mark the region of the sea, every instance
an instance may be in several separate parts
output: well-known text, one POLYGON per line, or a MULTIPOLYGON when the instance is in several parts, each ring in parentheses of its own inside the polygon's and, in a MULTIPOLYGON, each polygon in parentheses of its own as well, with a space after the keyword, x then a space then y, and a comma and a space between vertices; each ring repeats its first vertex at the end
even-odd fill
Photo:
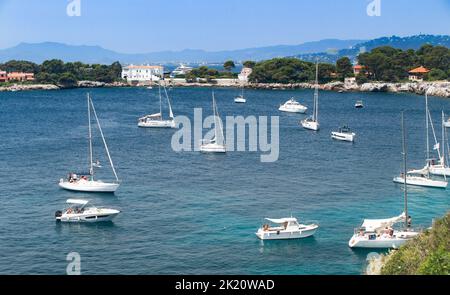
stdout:
MULTIPOLYGON (((194 108, 202 108, 204 116, 212 115, 211 94, 214 89, 220 116, 258 116, 279 117, 279 156, 277 162, 261 162, 261 151, 229 152, 224 155, 200 153, 196 151, 174 151, 171 144, 176 129, 141 129, 137 127, 138 117, 159 112, 158 88, 99 88, 50 91, 0 92, 0 274, 66 274, 72 253, 79 255, 82 274, 363 274, 373 250, 353 250, 348 247, 348 241, 364 218, 387 218, 400 215, 404 209, 403 187, 391 181, 402 170, 401 111, 405 116, 409 168, 424 167, 426 154, 424 96, 412 94, 320 92, 319 107, 320 132, 313 132, 302 129, 298 122, 310 114, 313 100, 313 90, 245 90, 247 104, 235 104, 233 100, 242 90, 235 88, 174 88, 168 91, 175 116, 194 117, 194 108), (69 173, 88 170, 88 124, 86 95, 90 92, 121 183, 115 194, 74 193, 60 189, 57 183, 69 173), (68 198, 87 199, 97 206, 118 209, 122 211, 113 222, 104 224, 63 224, 55 222, 54 212, 64 208, 68 198), (280 218, 294 216, 302 223, 316 222, 321 226, 313 237, 297 240, 275 241, 260 241, 255 234, 266 218, 280 218), (311 108, 306 115, 281 113, 277 107, 292 97, 311 108), (330 132, 346 124, 358 134, 355 143, 339 142, 331 139, 330 132), (356 100, 364 100, 365 109, 354 109, 356 100)), ((449 210, 450 199, 448 190, 410 187, 408 191, 408 207, 414 226, 426 228, 449 210)), ((113 179, 98 131, 94 126, 94 160, 99 160, 103 167, 96 170, 96 177, 105 181, 113 179)), ((450 100, 431 96, 429 102, 437 139, 441 133, 441 111, 450 112, 450 100)), ((162 111, 168 116, 165 104, 162 111)))

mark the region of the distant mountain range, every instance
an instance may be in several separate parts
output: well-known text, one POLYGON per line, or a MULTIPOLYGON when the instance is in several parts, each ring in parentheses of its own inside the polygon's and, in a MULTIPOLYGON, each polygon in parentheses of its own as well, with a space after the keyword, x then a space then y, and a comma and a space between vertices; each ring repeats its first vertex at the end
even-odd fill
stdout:
POLYGON ((450 35, 413 35, 415 36, 401 37, 396 36, 379 38, 359 43, 348 49, 343 49, 333 52, 304 53, 294 56, 304 60, 313 61, 317 58, 322 62, 336 63, 336 60, 344 56, 348 56, 351 60, 355 61, 359 53, 372 50, 377 47, 384 46, 389 46, 405 50, 408 49, 418 49, 425 44, 430 44, 435 46, 439 45, 447 47, 450 47, 450 35))
POLYGON ((180 51, 166 51, 138 54, 128 54, 120 53, 97 46, 77 46, 51 42, 37 43, 33 44, 27 43, 23 43, 11 48, 0 50, 0 62, 4 62, 10 60, 26 60, 41 63, 45 60, 52 59, 60 59, 68 62, 79 61, 87 63, 96 63, 109 64, 116 61, 139 64, 144 63, 208 63, 223 62, 229 59, 237 61, 253 60, 257 61, 276 57, 280 57, 319 52, 330 50, 337 50, 350 47, 358 43, 362 42, 362 40, 347 40, 328 39, 319 41, 303 43, 299 45, 284 45, 244 49, 211 52, 200 50, 187 49, 180 51))
POLYGON ((12 60, 26 60, 41 63, 45 60, 52 59, 59 59, 69 62, 80 61, 86 63, 93 63, 110 64, 116 61, 126 64, 158 63, 162 64, 177 63, 221 63, 229 59, 239 61, 252 60, 256 61, 280 57, 293 56, 307 60, 314 60, 318 57, 322 62, 335 62, 339 57, 347 56, 354 60, 360 51, 368 51, 376 47, 387 45, 403 49, 416 49, 424 44, 441 45, 450 47, 450 35, 417 35, 408 37, 399 37, 395 36, 379 38, 371 40, 348 40, 328 39, 296 45, 284 45, 253 48, 212 52, 201 50, 188 49, 180 51, 163 51, 150 53, 132 54, 120 53, 97 46, 78 46, 52 42, 36 43, 22 43, 14 47, 0 50, 0 62, 12 60))

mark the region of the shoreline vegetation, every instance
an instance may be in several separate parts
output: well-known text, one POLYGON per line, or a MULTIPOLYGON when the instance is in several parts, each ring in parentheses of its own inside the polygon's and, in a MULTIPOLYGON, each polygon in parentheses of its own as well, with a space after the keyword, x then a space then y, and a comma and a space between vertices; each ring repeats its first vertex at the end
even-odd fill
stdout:
POLYGON ((385 255, 376 256, 369 260, 369 264, 367 268, 366 274, 371 275, 450 275, 450 211, 442 218, 434 221, 433 226, 422 233, 418 237, 404 245, 400 249, 391 251, 385 255))
MULTIPOLYGON (((375 48, 368 52, 360 53, 357 58, 359 70, 355 72, 354 63, 347 57, 340 57, 335 64, 327 63, 319 63, 319 81, 321 90, 344 92, 408 92, 423 95, 428 89, 430 95, 450 98, 450 49, 443 46, 435 46, 426 44, 417 50, 410 49, 402 50, 387 46, 375 48), (411 70, 420 67, 426 69, 425 74, 420 74, 420 81, 409 81, 411 70)), ((314 63, 291 57, 283 57, 258 62, 250 61, 244 61, 242 66, 253 69, 246 82, 239 80, 237 74, 232 72, 235 67, 234 61, 225 61, 222 71, 202 66, 194 69, 185 75, 171 78, 166 73, 164 81, 166 86, 181 87, 244 87, 254 89, 272 89, 276 90, 293 89, 309 89, 314 87, 315 68, 314 63)), ((7 82, 0 85, 0 91, 43 90, 51 90, 77 88, 148 86, 150 82, 140 84, 122 80, 121 76, 122 66, 118 61, 110 65, 88 64, 77 62, 65 62, 53 59, 45 61, 40 65, 27 61, 19 61, 15 60, 0 64, 0 69, 9 72, 22 72, 34 74, 34 80, 21 83, 7 82)))

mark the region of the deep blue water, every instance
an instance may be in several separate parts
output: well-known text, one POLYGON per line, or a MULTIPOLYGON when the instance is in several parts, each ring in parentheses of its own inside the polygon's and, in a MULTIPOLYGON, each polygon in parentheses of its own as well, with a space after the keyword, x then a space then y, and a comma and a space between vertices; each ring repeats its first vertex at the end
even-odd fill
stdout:
MULTIPOLYGON (((248 104, 236 106, 232 101, 239 89, 216 89, 220 115, 280 115, 280 159, 274 163, 260 163, 259 153, 229 153, 225 155, 206 155, 195 152, 175 153, 170 144, 174 130, 143 130, 136 127, 138 116, 157 111, 156 90, 132 89, 90 89, 122 183, 116 195, 79 194, 60 190, 57 185, 58 180, 72 170, 84 170, 87 159, 87 139, 86 90, 47 91, 0 93, 0 274, 64 274, 67 263, 65 259, 69 252, 75 251, 81 254, 81 271, 85 274, 360 274, 365 267, 367 251, 352 251, 347 245, 355 227, 359 226, 363 218, 378 218, 396 216, 402 212, 403 194, 401 186, 393 184, 392 179, 401 169, 401 153, 400 111, 405 109, 408 133, 409 167, 422 167, 424 163, 424 97, 406 94, 320 92, 321 130, 318 134, 302 130, 297 123, 303 116, 277 112, 278 105, 293 95, 308 106, 312 106, 312 91, 247 91, 248 104), (260 242, 254 234, 264 217, 286 217, 292 214, 300 219, 318 221, 321 227, 313 239, 260 242), (56 224, 53 215, 71 197, 91 199, 96 205, 117 208, 123 211, 112 224, 103 225, 69 224, 56 224), (331 141, 329 131, 346 122, 358 133, 357 143, 353 144, 331 141), (360 110, 353 109, 354 101, 363 98, 367 108, 360 110)), ((444 190, 415 188, 410 190, 410 209, 415 225, 430 226, 432 219, 443 215, 449 207, 449 193, 444 190)), ((206 115, 211 113, 210 89, 179 89, 171 91, 175 115, 193 116, 193 107, 203 107, 206 115)), ((430 106, 436 124, 441 110, 450 110, 450 101, 439 98, 430 98, 430 106)), ((106 164, 100 142, 96 136, 97 156, 106 164)), ((110 177, 110 171, 104 167, 100 173, 106 178, 110 177)))

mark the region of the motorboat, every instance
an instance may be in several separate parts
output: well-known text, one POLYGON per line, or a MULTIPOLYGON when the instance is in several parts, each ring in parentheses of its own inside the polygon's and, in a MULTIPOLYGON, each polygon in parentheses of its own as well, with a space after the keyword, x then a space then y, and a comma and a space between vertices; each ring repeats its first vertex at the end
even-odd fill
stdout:
POLYGON ((72 199, 68 199, 66 203, 70 206, 62 211, 55 211, 55 217, 56 221, 61 222, 75 222, 88 223, 105 222, 110 221, 116 217, 120 212, 120 211, 113 209, 102 208, 98 208, 90 204, 88 200, 72 199))
POLYGON ((360 109, 360 108, 364 108, 364 105, 362 100, 358 100, 355 104, 355 108, 360 109))
POLYGON ((306 113, 306 112, 308 108, 305 106, 301 104, 293 98, 291 98, 279 107, 279 111, 294 113, 306 113))
POLYGON ((176 124, 174 119, 174 115, 172 109, 169 97, 165 86, 163 86, 167 102, 169 109, 169 119, 163 119, 162 108, 162 100, 161 81, 159 84, 159 94, 160 112, 155 114, 147 115, 143 117, 139 118, 138 127, 145 128, 176 128, 176 124))
POLYGON ((296 218, 290 217, 291 218, 272 219, 268 218, 264 219, 276 225, 272 227, 268 224, 264 224, 256 233, 257 237, 262 240, 273 240, 294 239, 305 238, 314 235, 316 231, 320 226, 316 224, 311 224, 307 225, 303 224, 299 224, 296 218))
POLYGON ((214 121, 214 138, 210 140, 205 139, 201 141, 200 147, 200 151, 204 153, 226 153, 226 147, 222 125, 220 117, 215 99, 214 92, 212 94, 213 105, 214 121))
MULTIPOLYGON (((417 236, 419 232, 412 229, 412 219, 410 215, 408 215, 408 191, 407 178, 403 178, 404 192, 404 211, 400 216, 384 219, 365 219, 360 228, 356 229, 348 244, 350 248, 364 248, 381 249, 398 248, 410 240, 417 236), (398 229, 394 229, 394 225, 401 223, 404 224, 403 228, 398 229)), ((407 159, 406 142, 404 122, 404 116, 402 112, 402 130, 403 162, 404 173, 406 176, 407 166, 407 159)))
POLYGON ((400 215, 400 216, 387 219, 365 219, 360 227, 356 229, 352 237, 349 242, 349 248, 370 248, 377 249, 375 248, 387 249, 392 248, 397 249, 408 241, 417 236, 419 232, 407 228, 398 230, 393 228, 394 224, 405 222, 406 218, 405 212, 400 215))
POLYGON ((59 182, 59 186, 64 189, 72 191, 84 192, 113 193, 117 190, 120 185, 120 182, 111 157, 108 146, 105 139, 93 102, 89 94, 87 95, 88 109, 88 125, 89 147, 89 172, 85 173, 69 173, 66 179, 61 178, 59 182), (95 168, 101 167, 101 166, 98 160, 95 164, 93 158, 93 151, 91 117, 91 111, 95 118, 99 132, 101 136, 108 160, 116 181, 110 182, 103 182, 105 181, 95 179, 95 168))
POLYGON ((313 110, 313 114, 312 116, 301 121, 300 122, 303 128, 314 131, 318 131, 320 127, 320 125, 318 119, 318 107, 319 95, 318 68, 318 63, 316 60, 316 75, 315 86, 314 97, 313 110))
POLYGON ((342 128, 341 126, 337 132, 335 131, 331 133, 331 137, 334 139, 341 141, 354 142, 354 140, 356 136, 357 135, 353 132, 351 130, 348 126, 343 126, 342 128))

